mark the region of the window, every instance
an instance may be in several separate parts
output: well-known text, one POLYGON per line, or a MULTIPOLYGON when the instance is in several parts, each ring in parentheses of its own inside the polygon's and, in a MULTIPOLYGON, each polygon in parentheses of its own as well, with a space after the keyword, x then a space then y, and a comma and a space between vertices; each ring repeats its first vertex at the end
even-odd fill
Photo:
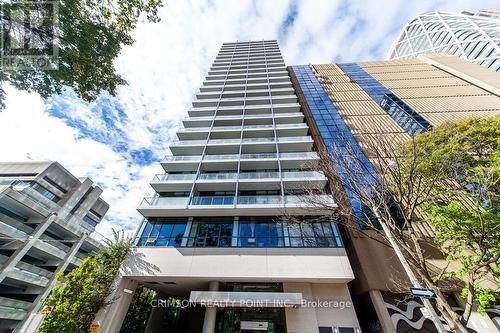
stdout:
POLYGON ((297 222, 288 225, 290 244, 293 247, 335 247, 341 244, 337 244, 337 231, 333 229, 332 224, 328 222, 297 222))
POLYGON ((193 222, 189 238, 188 246, 197 247, 230 247, 232 242, 233 221, 233 217, 229 217, 227 218, 205 218, 201 220, 193 222))
POLYGON ((95 227, 97 224, 97 222, 95 221, 87 215, 85 215, 82 220, 90 225, 95 227))
POLYGON ((274 221, 272 217, 263 217, 259 218, 245 217, 241 217, 239 223, 238 246, 245 247, 284 247, 283 223, 274 221))
POLYGON ((152 219, 147 222, 138 243, 139 246, 174 246, 176 247, 181 246, 186 226, 187 219, 183 218, 155 218, 157 219, 152 219))
POLYGON ((67 190, 62 187, 54 181, 46 176, 43 176, 43 179, 56 188, 63 193, 67 193, 67 190))
POLYGON ((54 202, 57 202, 60 198, 50 191, 41 185, 36 183, 31 187, 34 189, 45 197, 54 202))

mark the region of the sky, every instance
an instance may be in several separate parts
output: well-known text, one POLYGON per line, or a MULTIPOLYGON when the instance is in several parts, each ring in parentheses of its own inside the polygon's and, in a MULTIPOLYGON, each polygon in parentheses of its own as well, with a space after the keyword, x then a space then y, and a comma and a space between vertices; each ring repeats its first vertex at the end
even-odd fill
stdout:
POLYGON ((385 59, 391 45, 406 22, 421 13, 437 10, 448 11, 476 11, 482 8, 498 6, 496 1, 437 0, 433 1, 347 0, 342 1, 328 0, 190 0, 176 1, 164 0, 164 5, 159 12, 161 23, 140 22, 133 32, 134 44, 123 49, 115 64, 116 71, 129 83, 118 89, 117 97, 102 93, 94 103, 86 103, 79 99, 70 91, 44 99, 34 93, 23 92, 6 85, 6 109, 0 113, 0 161, 49 160, 58 161, 76 176, 87 176, 103 189, 103 197, 111 206, 104 220, 97 228, 99 233, 110 236, 112 229, 133 232, 143 219, 136 209, 143 197, 154 193, 149 184, 155 173, 163 173, 159 162, 168 152, 169 142, 175 139, 175 133, 205 75, 223 42, 278 39, 286 65, 374 60, 385 59))

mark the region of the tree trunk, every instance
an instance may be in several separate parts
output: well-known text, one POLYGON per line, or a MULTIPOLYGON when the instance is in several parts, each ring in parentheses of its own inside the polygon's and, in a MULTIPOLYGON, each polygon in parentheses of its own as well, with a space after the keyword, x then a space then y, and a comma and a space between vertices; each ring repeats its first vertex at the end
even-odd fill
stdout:
POLYGON ((464 312, 462 316, 462 320, 465 324, 467 323, 469 319, 471 314, 475 291, 474 288, 472 281, 474 281, 474 277, 469 275, 469 279, 467 283, 467 290, 468 290, 465 307, 464 312))

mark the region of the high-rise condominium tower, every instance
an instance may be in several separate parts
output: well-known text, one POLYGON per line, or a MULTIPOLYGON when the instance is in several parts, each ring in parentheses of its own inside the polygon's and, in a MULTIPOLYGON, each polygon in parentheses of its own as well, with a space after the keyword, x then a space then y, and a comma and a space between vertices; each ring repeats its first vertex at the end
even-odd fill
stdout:
POLYGON ((56 273, 68 271, 81 264, 82 260, 100 247, 100 243, 93 237, 94 228, 102 219, 110 206, 100 198, 102 191, 87 178, 78 178, 74 176, 57 162, 20 162, 18 163, 0 163, 0 332, 19 332, 23 321, 27 326, 34 317, 29 315, 35 313, 42 307, 42 302, 48 295, 53 285, 56 273))
POLYGON ((464 12, 460 13, 444 12, 433 12, 420 15, 410 21, 403 29, 397 39, 392 45, 388 55, 389 59, 409 59, 424 53, 447 53, 465 59, 496 71, 500 71, 500 9, 486 9, 474 14, 464 12))
POLYGON ((149 320, 147 332, 155 332, 168 327, 170 332, 343 332, 356 332, 359 326, 347 286, 354 277, 334 218, 311 222, 311 218, 323 212, 319 209, 310 207, 303 195, 334 204, 324 175, 312 169, 319 159, 276 41, 225 43, 214 61, 178 134, 179 140, 170 146, 171 154, 161 162, 166 173, 155 176, 151 183, 157 195, 144 199, 138 209, 145 219, 138 233, 134 254, 125 263, 116 302, 98 316, 102 332, 118 332, 134 290, 139 283, 157 290, 159 300, 173 298, 192 301, 191 306, 178 311, 174 321, 164 319, 172 311, 163 307, 154 307, 149 320), (323 305, 304 301, 326 301, 323 305), (211 305, 199 308, 199 303, 211 305))
MULTIPOLYGON (((374 144, 387 146, 387 142, 395 147, 412 136, 426 131, 447 121, 458 120, 473 116, 488 117, 500 115, 500 74, 456 57, 442 54, 426 54, 410 60, 375 61, 356 63, 295 66, 290 68, 293 83, 317 145, 329 151, 333 164, 342 159, 340 149, 330 149, 334 146, 348 148, 346 156, 356 156, 366 166, 362 169, 368 173, 384 171, 376 167, 381 156, 369 150, 374 144)), ((390 248, 366 236, 377 236, 375 231, 365 231, 365 236, 351 229, 343 233, 347 251, 356 277, 349 285, 363 332, 436 332, 431 321, 424 318, 418 309, 423 306, 417 300, 408 296, 408 289, 400 289, 407 278, 394 253, 390 248)), ((487 317, 473 312, 468 326, 479 333, 497 332, 500 327, 498 307, 487 310, 487 317)), ((433 239, 432 227, 423 221, 417 225, 417 232, 423 239, 433 239)), ((457 309, 461 308, 460 298, 451 289, 449 303, 457 309)), ((444 258, 434 254, 430 258, 430 264, 441 270, 444 258)), ((351 196, 351 205, 356 208, 356 198, 351 196)), ((490 287, 495 281, 486 281, 490 287)), ((341 169, 337 176, 343 177, 341 169)))

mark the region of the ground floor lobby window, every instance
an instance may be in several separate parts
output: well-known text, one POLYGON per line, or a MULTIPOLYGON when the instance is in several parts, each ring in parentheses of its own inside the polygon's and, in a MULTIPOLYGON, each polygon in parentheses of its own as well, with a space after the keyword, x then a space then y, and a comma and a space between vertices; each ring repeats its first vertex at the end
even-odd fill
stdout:
POLYGON ((221 333, 286 333, 286 327, 285 310, 282 308, 222 308, 217 313, 217 319, 215 333, 221 333))

